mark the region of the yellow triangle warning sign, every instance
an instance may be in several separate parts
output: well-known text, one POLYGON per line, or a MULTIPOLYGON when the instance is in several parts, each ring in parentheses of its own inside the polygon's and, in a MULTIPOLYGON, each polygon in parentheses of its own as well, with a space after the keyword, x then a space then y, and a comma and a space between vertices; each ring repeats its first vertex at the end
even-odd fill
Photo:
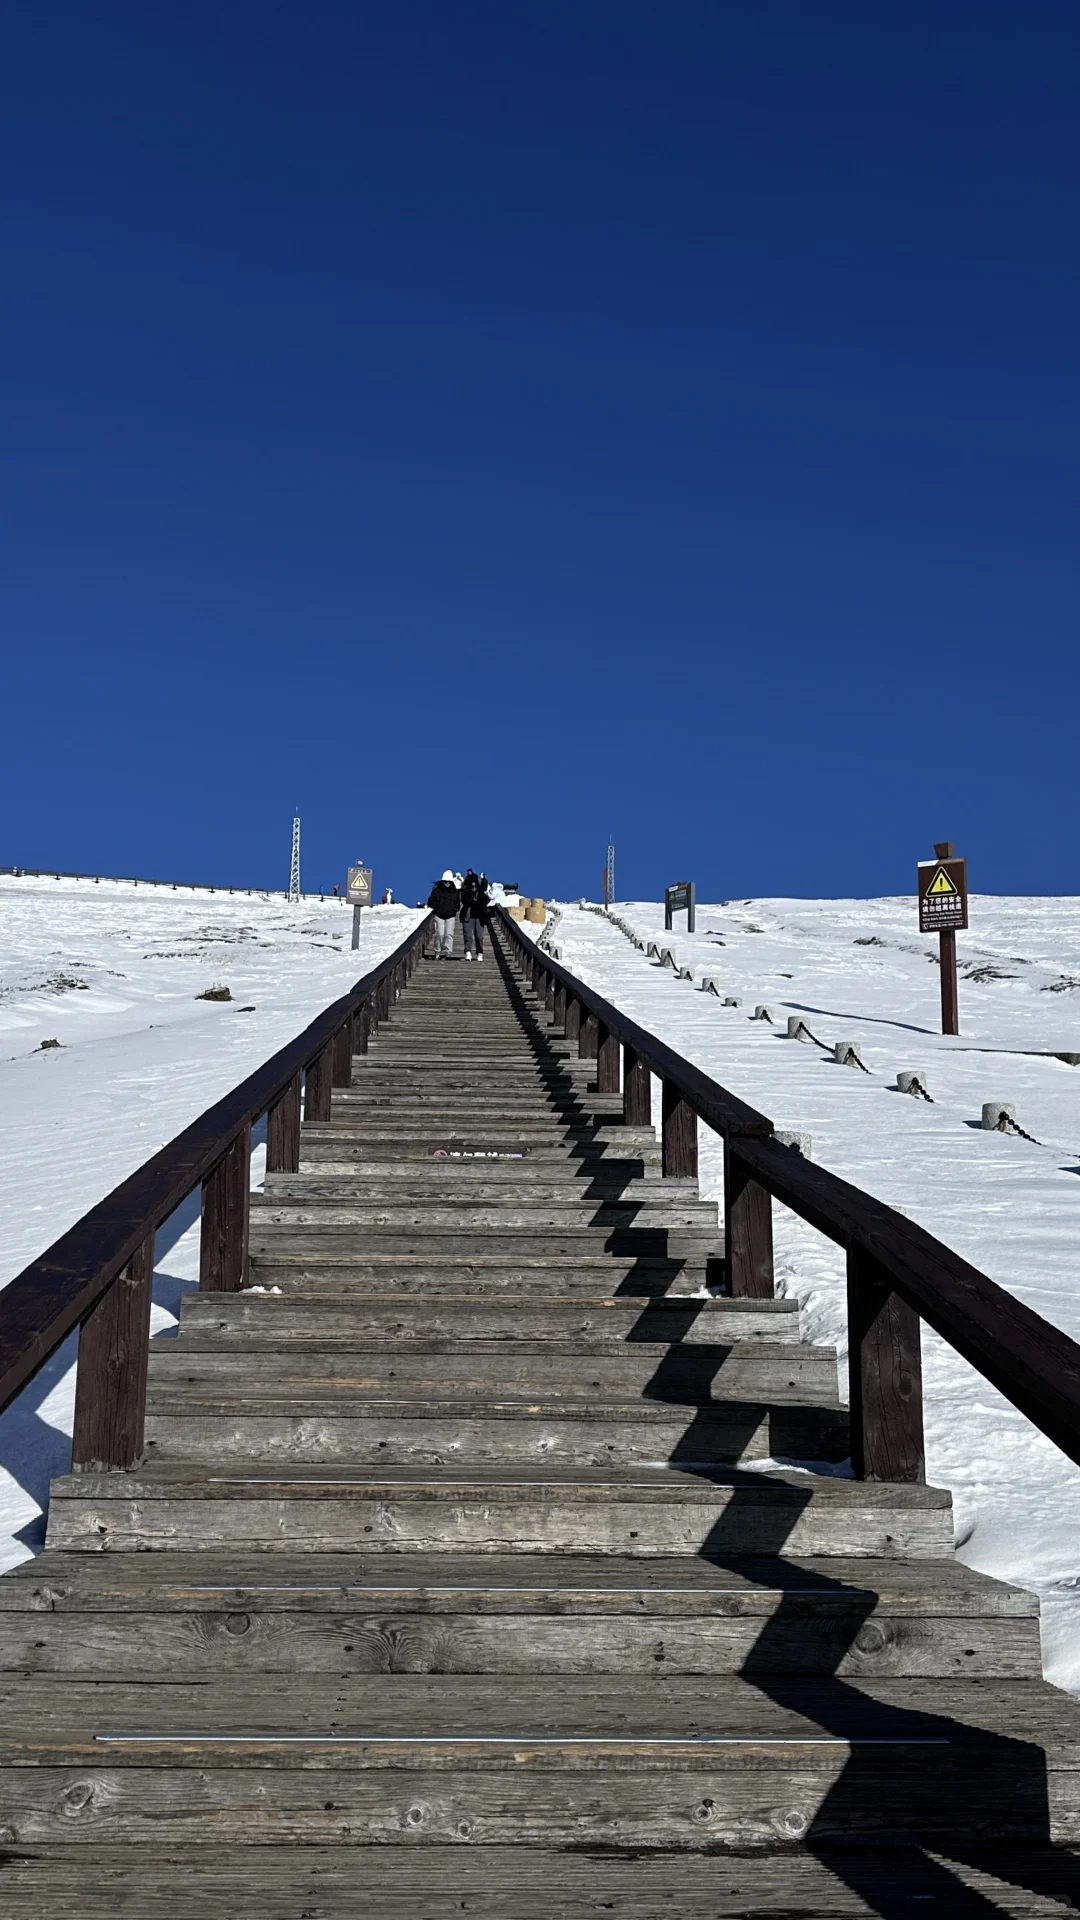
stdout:
POLYGON ((959 891, 946 872, 943 867, 939 867, 927 890, 930 895, 955 895, 959 891))

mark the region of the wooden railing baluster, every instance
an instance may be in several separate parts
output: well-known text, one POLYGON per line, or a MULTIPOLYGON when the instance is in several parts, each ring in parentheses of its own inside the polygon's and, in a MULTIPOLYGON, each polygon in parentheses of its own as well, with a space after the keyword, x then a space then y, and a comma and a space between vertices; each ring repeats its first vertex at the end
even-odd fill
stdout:
POLYGON ((567 999, 567 991, 564 985, 556 983, 552 1009, 552 1016, 553 1024, 557 1027, 564 1027, 565 1023, 567 999))
POLYGON ((247 1270, 250 1192, 251 1125, 246 1123, 222 1159, 203 1182, 200 1248, 200 1290, 237 1291, 243 1286, 247 1270))
POLYGON ((126 1470, 137 1466, 143 1451, 150 1317, 154 1263, 154 1235, 151 1231, 83 1321, 79 1335, 72 1448, 72 1471, 126 1470))
POLYGON ((329 1042, 307 1067, 305 1079, 304 1121, 309 1124, 329 1122, 331 1115, 333 1042, 329 1042))
POLYGON ((595 1013, 583 1008, 578 1031, 578 1059, 593 1060, 597 1059, 599 1036, 599 1019, 595 1013))
POLYGON ((336 1087, 349 1087, 352 1083, 352 1062, 353 1052, 352 1015, 343 1024, 334 1038, 332 1056, 332 1084, 336 1087))
POLYGON ((567 995, 564 1025, 565 1040, 573 1046, 577 1046, 579 1042, 582 1009, 580 1001, 568 990, 567 995))
POLYGON ((768 1299, 774 1296, 774 1273, 771 1195, 766 1187, 756 1180, 739 1156, 736 1143, 729 1137, 724 1144, 724 1192, 726 1260, 729 1290, 734 1297, 768 1299))
POLYGON ((626 1126, 647 1127, 652 1125, 651 1104, 651 1074, 647 1064, 632 1047, 624 1044, 623 1051, 624 1122, 626 1126))
POLYGON ((887 1274, 867 1251, 852 1248, 847 1255, 850 1426, 852 1467, 856 1478, 923 1483, 925 1479, 920 1322, 918 1313, 897 1292, 887 1274))
POLYGON ((602 1021, 597 1022, 597 1092, 608 1094, 618 1094, 620 1090, 620 1045, 617 1035, 602 1021))
POLYGON ((662 1086, 662 1172, 665 1178, 697 1179, 698 1168, 697 1115, 689 1103, 671 1082, 664 1078, 662 1086))
POLYGON ((282 1093, 267 1111, 267 1157, 266 1164, 268 1172, 295 1172, 299 1169, 301 1098, 301 1075, 298 1071, 291 1079, 282 1093))

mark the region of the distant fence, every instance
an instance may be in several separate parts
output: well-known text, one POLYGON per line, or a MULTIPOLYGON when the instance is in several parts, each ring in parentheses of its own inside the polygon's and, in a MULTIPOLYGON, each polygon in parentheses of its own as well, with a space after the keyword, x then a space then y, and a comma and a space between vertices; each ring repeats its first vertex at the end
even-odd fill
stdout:
MULTIPOLYGON (((181 891, 199 894, 255 897, 263 899, 288 899, 288 890, 184 882, 180 883, 132 876, 99 875, 52 869, 34 869, 20 866, 0 867, 0 877, 85 881, 89 884, 114 884, 140 886, 162 890, 181 891)), ((324 893, 301 893, 301 901, 322 901, 340 897, 324 893)))

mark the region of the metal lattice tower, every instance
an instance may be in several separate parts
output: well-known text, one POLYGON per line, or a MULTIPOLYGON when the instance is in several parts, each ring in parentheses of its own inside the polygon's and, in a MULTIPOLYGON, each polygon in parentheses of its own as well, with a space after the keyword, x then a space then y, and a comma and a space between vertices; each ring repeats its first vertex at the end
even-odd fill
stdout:
POLYGON ((301 897, 300 884, 300 816, 297 811, 293 820, 291 858, 288 896, 289 902, 299 902, 301 897))
POLYGON ((609 906, 613 904, 616 898, 615 887, 615 846, 613 840, 609 840, 607 851, 605 874, 605 905, 609 906))

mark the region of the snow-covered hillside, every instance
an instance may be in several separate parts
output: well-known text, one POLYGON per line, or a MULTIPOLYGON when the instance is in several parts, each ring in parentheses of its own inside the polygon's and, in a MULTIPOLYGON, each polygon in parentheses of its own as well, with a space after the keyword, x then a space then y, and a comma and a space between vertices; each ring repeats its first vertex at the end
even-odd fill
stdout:
MULTIPOLYGON (((0 1286, 8 1281, 135 1168, 274 1052, 399 943, 422 915, 405 907, 377 907, 363 913, 360 952, 350 952, 351 910, 342 903, 186 893, 119 883, 5 877, 0 877, 0 1286), (216 987, 228 987, 230 1001, 206 1001, 196 996, 216 987)), ((70 1342, 0 1420, 0 1567, 15 1562, 40 1543, 40 1512, 51 1475, 67 1470, 73 1399, 73 1346, 70 1342)), ((158 1235, 153 1328, 156 1334, 174 1325, 180 1289, 198 1275, 197 1195, 158 1235)))
MULTIPOLYGON (((620 903, 613 911, 640 935, 669 946, 698 977, 694 984, 649 961, 614 923, 595 911, 564 904, 554 938, 565 964, 636 1019, 786 1129, 810 1134, 814 1159, 903 1210, 1049 1320, 1080 1341, 1080 1069, 1051 1056, 1080 1052, 1080 899, 974 899, 971 932, 959 935, 961 1036, 941 1037, 937 941, 918 934, 914 900, 752 900, 697 907, 697 933, 665 932, 658 903, 620 903), (785 1038, 788 1014, 798 1014, 820 1042, 855 1041, 869 1072, 835 1065, 821 1048, 785 1038), (981 1130, 982 1103, 1013 1102, 1019 1122, 1040 1144, 981 1130), (924 1068, 932 1104, 898 1093, 895 1074, 906 1068, 924 1068), (744 1004, 732 1009, 699 987, 703 971, 744 1004), (751 1019, 758 1003, 773 1008, 777 1026, 751 1019)), ((953 1489, 961 1554, 974 1566, 1034 1588, 1042 1595, 1048 1676, 1080 1692, 1080 1471, 936 1338, 923 1329, 929 1477, 953 1489)), ((779 1285, 804 1301, 807 1336, 846 1349, 843 1260, 839 1250, 785 1210, 776 1209, 779 1285)), ((702 1192, 721 1195, 722 1161, 718 1140, 702 1128, 702 1192)))

